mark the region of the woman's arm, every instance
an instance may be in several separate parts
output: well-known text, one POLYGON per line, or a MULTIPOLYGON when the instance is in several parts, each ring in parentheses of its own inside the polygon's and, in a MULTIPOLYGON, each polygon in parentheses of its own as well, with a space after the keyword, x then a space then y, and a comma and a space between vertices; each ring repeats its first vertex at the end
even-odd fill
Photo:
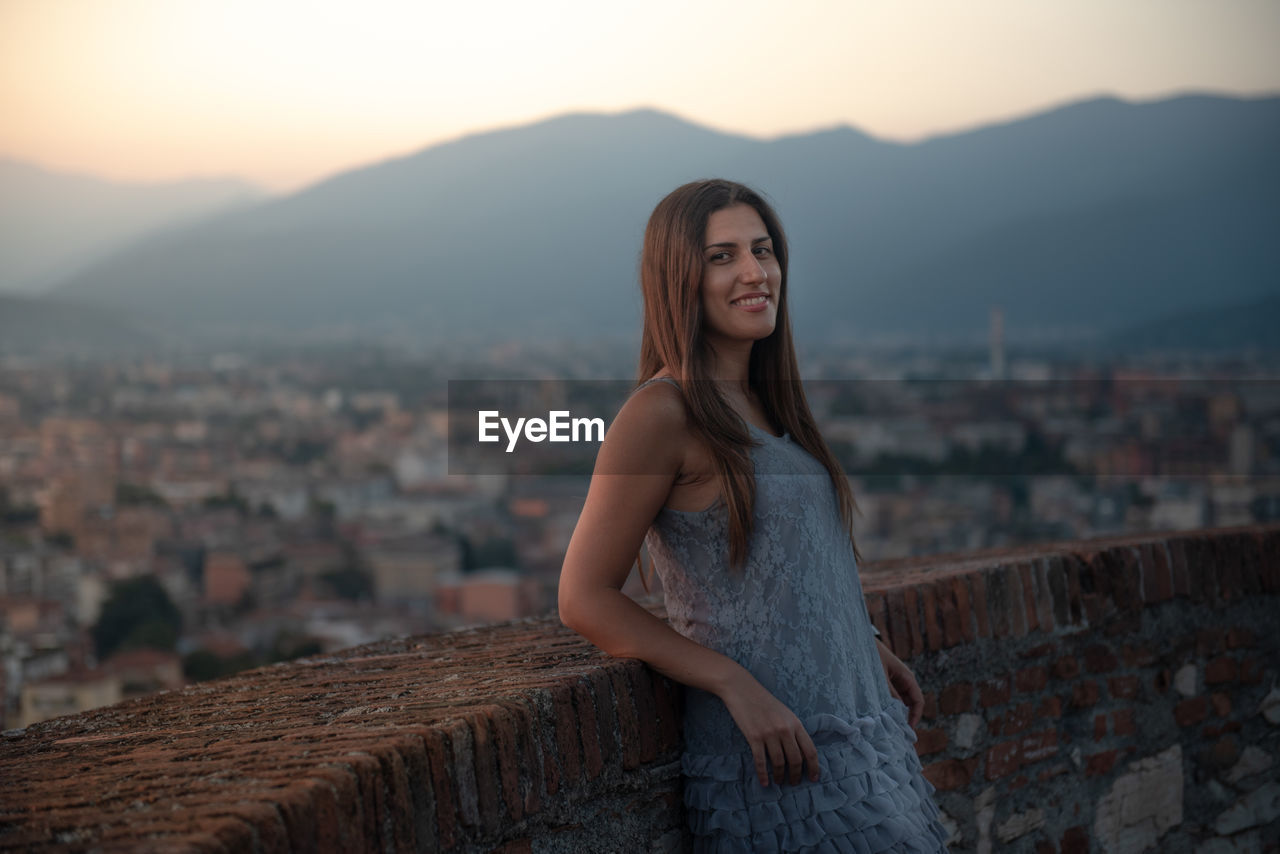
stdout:
POLYGON ((622 408, 602 443, 584 507, 567 550, 559 585, 559 611, 562 622, 611 655, 641 659, 659 672, 682 683, 717 695, 722 699, 750 745, 761 785, 767 785, 770 766, 777 782, 799 782, 802 764, 807 760, 811 778, 818 779, 817 751, 798 719, 738 663, 683 636, 620 591, 649 525, 663 506, 681 467, 689 438, 680 393, 662 382, 636 392, 622 408))
POLYGON ((907 706, 909 723, 913 729, 921 719, 924 703, 922 692, 912 672, 881 640, 877 639, 876 644, 892 696, 900 700, 907 706))

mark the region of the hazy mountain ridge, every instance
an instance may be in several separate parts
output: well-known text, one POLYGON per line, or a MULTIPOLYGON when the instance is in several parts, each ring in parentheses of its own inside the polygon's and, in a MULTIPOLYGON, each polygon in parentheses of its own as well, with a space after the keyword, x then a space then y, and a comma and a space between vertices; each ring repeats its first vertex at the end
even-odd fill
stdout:
POLYGON ((1280 168, 1271 152, 1280 147, 1280 100, 1186 96, 1142 105, 1101 98, 1004 124, 907 145, 878 141, 847 127, 765 141, 719 133, 649 109, 614 115, 577 114, 464 138, 332 177, 297 193, 138 245, 73 278, 58 293, 125 307, 186 330, 199 323, 261 335, 318 327, 376 334, 392 330, 437 334, 567 334, 585 324, 612 331, 639 326, 635 267, 644 221, 656 200, 679 182, 712 174, 738 178, 762 187, 777 203, 793 242, 793 298, 801 334, 864 334, 886 330, 935 334, 980 333, 991 302, 1004 305, 1008 332, 1058 323, 1114 329, 1215 297, 1229 303, 1276 291, 1280 257, 1265 236, 1280 231, 1280 168))
POLYGON ((142 351, 163 343, 117 312, 52 299, 0 294, 0 354, 47 352, 51 354, 142 351))
POLYGON ((1161 316, 1157 319, 1122 329, 1110 336, 1105 343, 1116 350, 1159 350, 1172 351, 1195 350, 1240 350, 1280 351, 1280 295, 1273 295, 1260 300, 1226 306, 1208 305, 1199 309, 1161 316))
POLYGON ((200 179, 147 183, 116 182, 86 175, 56 172, 12 159, 0 158, 0 293, 37 294, 141 238, 154 238, 158 232, 247 206, 263 197, 263 190, 238 179, 200 179))

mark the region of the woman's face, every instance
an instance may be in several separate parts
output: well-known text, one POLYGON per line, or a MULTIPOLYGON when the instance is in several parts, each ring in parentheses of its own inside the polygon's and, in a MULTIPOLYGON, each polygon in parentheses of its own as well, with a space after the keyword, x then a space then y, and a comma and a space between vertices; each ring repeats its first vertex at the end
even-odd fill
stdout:
POLYGON ((768 231, 756 210, 748 204, 738 204, 715 212, 709 216, 703 248, 703 271, 700 295, 704 319, 704 332, 709 338, 724 341, 755 341, 766 337, 774 331, 781 284, 781 271, 768 231))

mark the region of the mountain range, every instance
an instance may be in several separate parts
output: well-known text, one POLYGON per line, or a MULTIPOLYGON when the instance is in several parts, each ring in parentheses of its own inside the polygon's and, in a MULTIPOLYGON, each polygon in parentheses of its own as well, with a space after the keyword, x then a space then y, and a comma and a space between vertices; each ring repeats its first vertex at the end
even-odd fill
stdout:
POLYGON ((1189 95, 1147 103, 1095 98, 1014 121, 908 144, 878 140, 847 126, 766 141, 722 133, 649 109, 610 115, 576 114, 463 138, 335 176, 289 196, 244 203, 144 238, 66 277, 51 294, 78 305, 97 305, 169 340, 285 338, 308 335, 443 337, 475 340, 635 331, 639 323, 637 256, 646 216, 661 196, 683 181, 714 175, 750 182, 774 200, 790 237, 792 314, 800 339, 901 336, 936 339, 981 337, 992 305, 1002 306, 1009 342, 1061 336, 1109 336, 1163 316, 1266 299, 1280 290, 1280 99, 1189 95))
POLYGON ((153 183, 117 182, 91 176, 57 172, 9 158, 0 158, 0 294, 38 295, 126 246, 163 230, 191 224, 212 213, 229 211, 264 199, 266 194, 254 185, 235 179, 200 179, 153 183))

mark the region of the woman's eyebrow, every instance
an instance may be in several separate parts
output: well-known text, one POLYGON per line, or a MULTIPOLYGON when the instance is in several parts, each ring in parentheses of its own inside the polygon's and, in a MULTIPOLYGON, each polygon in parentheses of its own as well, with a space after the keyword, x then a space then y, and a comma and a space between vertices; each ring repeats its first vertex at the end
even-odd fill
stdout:
MULTIPOLYGON (((738 245, 735 241, 727 241, 710 244, 704 247, 704 251, 716 248, 732 248, 738 245)), ((765 235, 766 236, 757 237, 751 240, 751 245, 755 245, 763 242, 767 242, 771 240, 771 236, 765 235)))

